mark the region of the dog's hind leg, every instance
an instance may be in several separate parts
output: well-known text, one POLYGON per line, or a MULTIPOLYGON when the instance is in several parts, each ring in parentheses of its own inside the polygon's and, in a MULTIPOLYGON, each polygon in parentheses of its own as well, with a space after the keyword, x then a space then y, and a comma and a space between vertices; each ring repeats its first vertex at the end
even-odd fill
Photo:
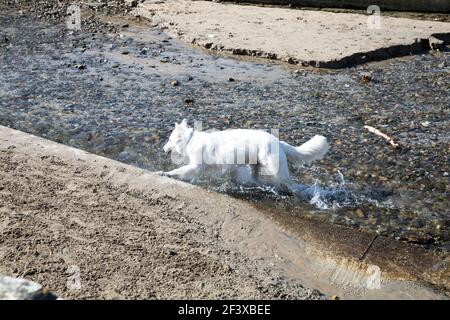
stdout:
POLYGON ((286 155, 284 152, 277 155, 279 156, 274 155, 269 157, 266 164, 261 168, 261 173, 264 175, 269 176, 271 181, 273 185, 282 190, 288 193, 295 194, 294 184, 292 182, 290 178, 289 170, 286 155))
POLYGON ((251 177, 254 182, 257 183, 259 182, 260 173, 260 169, 261 169, 259 164, 252 164, 251 166, 250 164, 251 170, 251 177))

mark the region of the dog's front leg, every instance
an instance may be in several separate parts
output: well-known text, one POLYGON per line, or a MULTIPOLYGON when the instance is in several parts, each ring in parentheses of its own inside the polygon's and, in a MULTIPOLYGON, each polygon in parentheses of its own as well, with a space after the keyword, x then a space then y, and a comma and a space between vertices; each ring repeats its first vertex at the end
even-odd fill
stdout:
POLYGON ((182 167, 173 170, 168 172, 165 172, 164 175, 171 177, 176 177, 184 179, 187 178, 191 178, 197 176, 200 170, 200 166, 195 164, 189 164, 182 167))

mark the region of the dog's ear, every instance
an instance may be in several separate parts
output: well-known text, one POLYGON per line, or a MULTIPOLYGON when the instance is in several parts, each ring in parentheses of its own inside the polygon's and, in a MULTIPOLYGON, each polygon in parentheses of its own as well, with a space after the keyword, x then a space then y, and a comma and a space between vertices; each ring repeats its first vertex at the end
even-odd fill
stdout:
POLYGON ((180 125, 181 126, 185 128, 188 128, 188 124, 186 119, 183 119, 180 125))
POLYGON ((175 122, 175 129, 178 128, 179 124, 175 122))

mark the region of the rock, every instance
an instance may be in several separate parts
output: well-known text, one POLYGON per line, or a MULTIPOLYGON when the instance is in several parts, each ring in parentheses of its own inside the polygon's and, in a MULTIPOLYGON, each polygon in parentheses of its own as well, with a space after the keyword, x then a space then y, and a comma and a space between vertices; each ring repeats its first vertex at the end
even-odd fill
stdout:
POLYGON ((359 209, 356 209, 355 213, 357 217, 362 218, 364 218, 364 213, 362 209, 361 208, 357 208, 359 209))
POLYGON ((444 41, 436 38, 434 36, 430 36, 428 40, 429 40, 430 49, 433 50, 437 50, 441 51, 443 50, 445 46, 444 45, 444 41))
POLYGON ((136 0, 125 0, 125 4, 130 7, 136 7, 138 3, 138 1, 136 0))
POLYGON ((0 35, 0 43, 8 43, 10 41, 7 35, 0 35))
POLYGON ((363 72, 360 74, 360 78, 361 82, 366 83, 368 83, 372 81, 372 75, 368 72, 363 72))
POLYGON ((228 79, 229 82, 234 82, 235 80, 235 79, 231 77, 229 78, 228 79))
POLYGON ((82 70, 86 69, 86 65, 84 64, 76 64, 73 66, 77 69, 82 70))
POLYGON ((226 264, 226 265, 223 266, 223 267, 224 272, 228 272, 227 273, 234 271, 233 270, 231 267, 232 266, 230 266, 226 264))
POLYGON ((87 3, 88 7, 89 7, 95 10, 96 10, 105 6, 105 3, 99 2, 89 2, 87 3))
POLYGON ((174 81, 171 81, 171 85, 176 86, 180 85, 178 84, 180 83, 176 80, 172 80, 174 81))
POLYGON ((57 298, 42 287, 43 286, 35 282, 31 281, 21 278, 16 278, 5 276, 0 276, 0 300, 53 300, 57 298))

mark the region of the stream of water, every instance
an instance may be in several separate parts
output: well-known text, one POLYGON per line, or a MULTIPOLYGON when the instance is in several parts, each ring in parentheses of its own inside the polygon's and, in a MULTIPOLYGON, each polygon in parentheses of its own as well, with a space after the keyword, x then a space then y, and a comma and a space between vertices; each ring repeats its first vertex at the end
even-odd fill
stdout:
POLYGON ((142 26, 130 27, 119 35, 91 35, 66 31, 35 21, 17 21, 0 13, 0 21, 12 42, 0 47, 0 124, 27 132, 153 171, 173 169, 174 165, 162 150, 175 122, 185 118, 202 121, 206 129, 220 130, 229 128, 280 129, 281 139, 298 146, 315 134, 323 134, 331 140, 331 150, 324 160, 310 167, 291 168, 298 192, 295 197, 284 194, 269 186, 245 187, 217 179, 196 182, 202 186, 272 207, 287 209, 294 215, 306 215, 357 228, 361 228, 443 250, 449 249, 450 214, 448 208, 448 107, 450 100, 444 84, 448 79, 448 74, 438 66, 450 60, 450 54, 416 56, 365 67, 378 79, 369 85, 359 82, 359 67, 337 71, 322 71, 293 68, 268 61, 232 58, 210 53, 181 44, 158 30, 142 26), (395 150, 362 129, 366 123, 394 133, 403 149, 395 150))

